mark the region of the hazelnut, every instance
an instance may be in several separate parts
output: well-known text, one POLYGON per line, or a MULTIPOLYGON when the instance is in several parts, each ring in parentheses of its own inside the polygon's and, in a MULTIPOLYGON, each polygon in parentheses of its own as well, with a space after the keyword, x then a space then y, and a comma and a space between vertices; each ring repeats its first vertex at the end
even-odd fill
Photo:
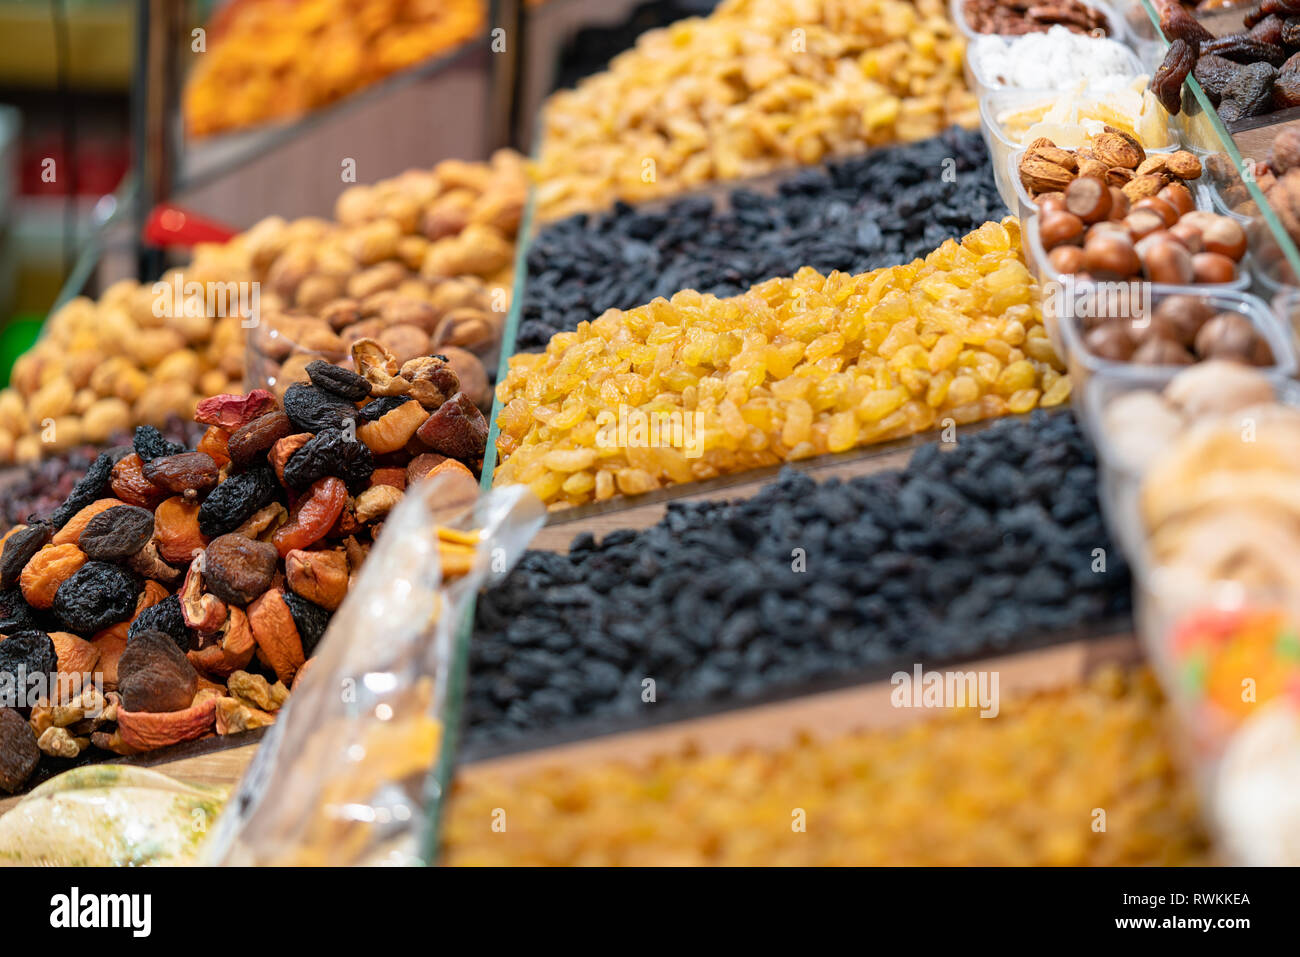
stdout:
POLYGON ((1176 366, 1193 364, 1195 360, 1187 350, 1177 343, 1167 339, 1152 338, 1132 353, 1131 362, 1138 364, 1165 366, 1172 365, 1176 366))
POLYGON ((1093 354, 1101 358, 1113 361, 1127 361, 1133 352, 1134 346, 1122 323, 1117 321, 1107 321, 1097 326, 1087 333, 1084 339, 1084 346, 1093 354))
POLYGON ((1190 253, 1195 254, 1203 251, 1203 243, 1201 230, 1194 225, 1180 221, 1172 227, 1168 232, 1171 238, 1181 243, 1190 253))
POLYGON ((1157 198, 1165 201, 1175 208, 1180 215, 1192 212, 1195 208, 1195 201, 1189 189, 1181 183, 1174 183, 1166 186, 1157 193, 1157 198))
POLYGON ((1121 220, 1128 215, 1130 208, 1130 202, 1128 198, 1118 186, 1111 185, 1107 186, 1112 198, 1112 204, 1109 218, 1112 220, 1121 220))
POLYGON ((1221 254, 1234 261, 1240 260, 1245 253, 1247 245, 1246 235, 1240 224, 1227 217, 1218 217, 1215 221, 1206 225, 1201 232, 1205 252, 1221 254))
POLYGON ((1193 266, 1196 283, 1214 284, 1232 282, 1236 277, 1236 264, 1229 258, 1221 254, 1212 252, 1202 252, 1193 256, 1193 266))
POLYGON ((1040 237, 1045 249, 1050 250, 1060 245, 1081 243, 1085 225, 1077 215, 1063 211, 1055 211, 1043 214, 1040 221, 1040 237))
POLYGON ((1177 223, 1181 214, 1173 205, 1157 197, 1148 197, 1137 202, 1133 207, 1134 211, 1141 209, 1151 209, 1160 215, 1166 227, 1170 227, 1177 223))
POLYGON ((1139 240, 1155 232, 1165 229, 1167 225, 1160 213, 1152 209, 1143 209, 1135 207, 1125 219, 1124 224, 1128 229, 1135 240, 1139 240))
POLYGON ((1183 285, 1191 282, 1194 277, 1192 255, 1179 243, 1170 239, 1162 239, 1149 246, 1141 256, 1145 275, 1152 282, 1171 285, 1183 285))
POLYGON ((1203 359, 1227 359, 1254 365, 1267 365, 1273 362, 1272 352, 1267 343, 1258 333, 1248 318, 1237 312, 1225 311, 1215 316, 1205 323, 1196 335, 1194 345, 1196 353, 1203 359))
POLYGON ((1182 294, 1165 297, 1155 308, 1153 318, 1170 333, 1168 337, 1186 347, 1191 346, 1199 330, 1213 314, 1213 308, 1205 301, 1197 296, 1182 294))
POLYGON ((1139 272, 1141 264, 1131 240, 1116 233, 1108 233, 1089 239, 1084 246, 1085 268, 1091 273, 1100 278, 1126 278, 1139 272))
POLYGON ((1065 198, 1064 194, 1058 191, 1039 194, 1035 201, 1041 213, 1045 214, 1051 211, 1061 211, 1065 210, 1065 198))
POLYGON ((1064 193, 1066 209, 1078 217, 1084 222, 1090 224, 1106 219, 1110 211, 1112 200, 1108 187, 1101 179, 1089 176, 1076 179, 1069 184, 1064 193))
POLYGON ((1063 245, 1055 248, 1048 254, 1048 259, 1054 271, 1059 274, 1075 274, 1083 267, 1084 259, 1083 249, 1076 245, 1063 245))

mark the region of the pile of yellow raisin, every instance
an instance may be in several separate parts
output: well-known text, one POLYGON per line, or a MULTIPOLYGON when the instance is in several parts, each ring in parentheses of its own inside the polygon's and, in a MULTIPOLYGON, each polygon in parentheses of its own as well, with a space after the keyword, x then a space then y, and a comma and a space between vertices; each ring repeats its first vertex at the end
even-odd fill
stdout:
POLYGON ((1210 861, 1194 795, 1167 750, 1159 692, 1149 674, 1101 671, 1084 687, 1004 703, 1000 715, 986 719, 969 709, 899 730, 855 734, 822 744, 806 740, 782 749, 723 755, 681 754, 656 758, 648 768, 622 764, 549 769, 509 781, 496 772, 463 775, 453 793, 444 833, 444 861, 456 865, 1194 865, 1210 861))
POLYGON ((501 402, 494 485, 527 484, 549 507, 564 507, 853 448, 945 426, 1060 404, 1069 397, 1070 383, 1046 336, 1035 284, 1022 259, 1018 219, 986 223, 959 241, 948 240, 922 260, 858 275, 801 268, 793 277, 770 279, 737 296, 723 299, 688 290, 625 312, 611 309, 595 320, 553 337, 544 353, 514 355, 496 393, 501 402), (660 429, 657 444, 648 430, 620 435, 616 424, 675 414, 679 429, 660 429))
POLYGON ((962 72, 963 38, 951 20, 945 0, 725 0, 707 17, 685 19, 642 35, 634 48, 612 59, 608 69, 550 97, 543 112, 542 148, 537 165, 539 217, 547 220, 606 206, 616 199, 636 202, 682 192, 710 181, 750 177, 795 164, 810 164, 883 144, 927 138, 952 125, 978 126, 978 100, 967 88, 962 72))

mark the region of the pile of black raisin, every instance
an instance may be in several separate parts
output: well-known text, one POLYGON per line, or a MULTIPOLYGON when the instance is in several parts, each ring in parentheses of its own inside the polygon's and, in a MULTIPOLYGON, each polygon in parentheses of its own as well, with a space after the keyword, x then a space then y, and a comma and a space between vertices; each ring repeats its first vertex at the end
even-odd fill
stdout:
POLYGON ((541 351, 555 332, 572 330, 610 308, 629 309, 686 288, 721 296, 734 295, 765 279, 792 274, 802 266, 856 273, 907 262, 1006 213, 994 182, 991 161, 979 133, 955 128, 933 138, 794 173, 784 178, 773 196, 743 187, 730 192, 725 210, 710 196, 685 197, 657 211, 620 204, 604 215, 576 215, 543 229, 528 249, 528 273, 516 345, 517 351, 541 351))
POLYGON ((1126 625, 1130 609, 1129 572, 1099 516, 1095 456, 1070 414, 1037 412, 1027 420, 1007 420, 959 440, 954 447, 922 446, 905 469, 823 484, 789 468, 751 500, 671 504, 660 523, 643 531, 615 531, 596 544, 588 534, 575 539, 568 555, 530 550, 506 579, 480 596, 470 654, 467 741, 480 747, 594 718, 655 719, 651 709, 784 692, 1013 649, 1071 631, 1126 625), (642 702, 646 678, 654 680, 655 705, 642 702))

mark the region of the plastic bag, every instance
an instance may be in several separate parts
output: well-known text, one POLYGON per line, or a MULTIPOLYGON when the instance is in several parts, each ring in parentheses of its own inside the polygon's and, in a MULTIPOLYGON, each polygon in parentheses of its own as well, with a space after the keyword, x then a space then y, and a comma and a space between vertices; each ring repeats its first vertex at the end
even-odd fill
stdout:
POLYGON ((545 509, 525 487, 504 488, 479 497, 473 507, 437 508, 445 478, 436 476, 411 488, 391 515, 361 570, 359 580, 337 612, 317 652, 216 825, 203 853, 203 863, 238 865, 416 865, 428 863, 434 852, 431 836, 441 794, 430 773, 442 751, 447 717, 459 705, 458 676, 464 669, 464 647, 458 643, 470 603, 488 578, 508 571, 545 520, 545 509), (472 552, 465 544, 478 531, 472 552), (449 537, 463 543, 444 547, 449 537))

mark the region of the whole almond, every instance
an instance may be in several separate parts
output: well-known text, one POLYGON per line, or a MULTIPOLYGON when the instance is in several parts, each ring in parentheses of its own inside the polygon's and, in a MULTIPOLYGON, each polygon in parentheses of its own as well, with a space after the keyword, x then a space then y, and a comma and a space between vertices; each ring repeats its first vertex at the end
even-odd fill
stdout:
POLYGON ((1077 169, 1077 161, 1073 152, 1052 146, 1041 146, 1027 150, 1027 155, 1043 160, 1073 172, 1077 169))
POLYGON ((1140 149, 1136 147, 1127 139, 1115 132, 1104 132, 1094 137, 1092 147, 1095 157, 1110 168, 1116 167, 1128 169, 1134 169, 1143 162, 1145 157, 1140 149))
POLYGON ((1042 192, 1062 191, 1074 178, 1073 173, 1066 168, 1033 156, 1026 155, 1021 162, 1019 170, 1022 183, 1031 194, 1042 192))
POLYGON ((1168 156, 1167 161, 1167 169, 1174 175, 1183 180, 1191 180, 1199 178, 1202 172, 1202 164, 1194 154, 1184 150, 1180 150, 1168 156))
POLYGON ((1155 175, 1165 173, 1168 169, 1167 162, 1168 156, 1164 154, 1158 154, 1153 156, 1149 156, 1137 167, 1135 172, 1137 176, 1151 174, 1155 175))
POLYGON ((1140 200, 1157 194, 1165 185, 1164 178, 1159 176, 1144 175, 1136 177, 1121 187, 1123 193, 1128 197, 1130 201, 1135 203, 1140 200))

